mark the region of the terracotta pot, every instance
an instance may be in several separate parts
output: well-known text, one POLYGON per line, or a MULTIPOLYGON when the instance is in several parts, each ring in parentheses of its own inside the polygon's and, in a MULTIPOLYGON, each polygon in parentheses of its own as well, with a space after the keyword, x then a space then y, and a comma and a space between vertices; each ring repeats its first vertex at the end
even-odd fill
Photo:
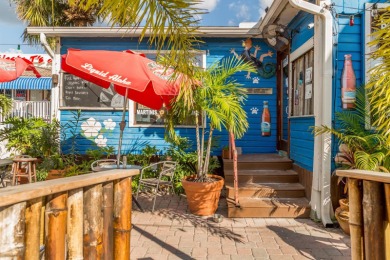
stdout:
POLYGON ((217 209, 220 196, 221 190, 224 184, 224 180, 222 177, 215 175, 207 175, 212 178, 217 179, 217 181, 204 183, 200 182, 194 182, 187 180, 194 177, 192 176, 187 177, 182 180, 182 184, 185 191, 190 211, 193 214, 201 216, 206 216, 213 215, 217 209))
POLYGON ((340 208, 344 211, 350 212, 349 211, 349 200, 346 198, 342 199, 339 200, 340 208))
POLYGON ((335 212, 335 216, 338 221, 339 224, 341 228, 346 234, 350 235, 349 218, 349 212, 347 211, 342 210, 342 208, 340 207, 338 208, 337 208, 335 212))

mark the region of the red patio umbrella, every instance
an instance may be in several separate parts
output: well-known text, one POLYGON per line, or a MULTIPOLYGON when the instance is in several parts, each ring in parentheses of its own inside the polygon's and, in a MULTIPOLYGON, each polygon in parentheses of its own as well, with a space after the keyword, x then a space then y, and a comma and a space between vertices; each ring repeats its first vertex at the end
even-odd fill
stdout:
POLYGON ((41 77, 40 73, 38 72, 31 61, 21 58, 18 57, 14 60, 4 59, 0 58, 0 82, 7 82, 12 81, 20 77, 24 72, 25 71, 33 71, 37 78, 41 77))
MULTIPOLYGON (((179 93, 180 85, 180 77, 176 80, 172 82, 171 77, 174 73, 173 69, 164 67, 149 59, 143 54, 134 52, 129 50, 121 52, 116 51, 96 50, 86 50, 68 49, 67 54, 62 56, 62 62, 61 66, 63 70, 104 88, 109 88, 112 83, 116 92, 134 101, 153 109, 159 109, 164 105, 169 108, 171 100, 179 93)), ((120 129, 120 134, 118 152, 118 163, 119 163, 123 132, 125 125, 124 121, 127 101, 125 102, 120 129)))

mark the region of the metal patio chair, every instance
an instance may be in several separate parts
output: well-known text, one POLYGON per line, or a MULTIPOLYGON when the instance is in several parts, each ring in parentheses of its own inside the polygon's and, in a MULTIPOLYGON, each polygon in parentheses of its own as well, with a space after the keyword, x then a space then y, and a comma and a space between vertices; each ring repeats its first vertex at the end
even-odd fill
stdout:
POLYGON ((140 175, 139 184, 137 190, 136 198, 138 198, 139 192, 142 188, 147 188, 151 190, 153 195, 153 201, 152 212, 154 212, 155 204, 158 193, 160 191, 164 188, 165 193, 171 189, 174 194, 173 179, 174 175, 177 164, 177 162, 171 161, 160 161, 162 162, 155 163, 143 168, 140 175), (147 170, 151 170, 155 173, 155 177, 145 178, 144 175, 147 170))

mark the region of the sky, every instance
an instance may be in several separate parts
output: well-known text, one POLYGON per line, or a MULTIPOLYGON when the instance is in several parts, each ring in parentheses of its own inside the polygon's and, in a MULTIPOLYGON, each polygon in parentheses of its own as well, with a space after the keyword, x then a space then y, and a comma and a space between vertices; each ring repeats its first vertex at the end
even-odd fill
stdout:
MULTIPOLYGON (((242 22, 257 22, 264 13, 264 9, 271 4, 273 0, 206 0, 200 4, 201 8, 205 9, 209 12, 201 17, 201 26, 237 26, 242 22)), ((26 27, 26 24, 19 20, 16 15, 14 6, 10 5, 10 0, 0 0, 0 52, 16 52, 19 44, 20 46, 20 52, 29 54, 38 53, 44 53, 43 49, 39 46, 30 46, 23 42, 21 35, 26 27)))

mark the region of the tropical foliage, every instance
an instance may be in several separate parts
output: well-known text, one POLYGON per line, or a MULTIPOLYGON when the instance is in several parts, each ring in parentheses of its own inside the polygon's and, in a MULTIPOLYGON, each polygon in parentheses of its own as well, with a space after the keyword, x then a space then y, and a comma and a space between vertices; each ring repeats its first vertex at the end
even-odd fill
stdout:
POLYGON ((38 150, 36 140, 40 140, 42 136, 42 129, 48 127, 48 123, 40 118, 30 118, 10 117, 5 120, 2 124, 10 126, 0 129, 0 141, 8 140, 6 147, 11 150, 12 149, 17 152, 24 154, 32 150, 38 150))
POLYGON ((233 133, 237 138, 241 138, 244 134, 248 127, 247 116, 245 111, 241 105, 246 96, 243 89, 238 87, 241 85, 232 78, 235 73, 243 71, 249 71, 254 72, 255 70, 251 65, 234 57, 230 57, 214 64, 206 70, 198 70, 195 76, 195 82, 199 85, 193 90, 192 101, 193 105, 192 109, 188 109, 185 103, 182 99, 177 99, 169 114, 169 119, 167 125, 168 138, 173 140, 177 139, 174 125, 195 112, 197 151, 197 165, 196 169, 197 175, 197 180, 206 182, 209 169, 211 148, 212 144, 213 132, 216 130, 220 131, 225 129, 233 133), (205 141, 206 132, 205 122, 209 125, 207 141, 205 141), (205 115, 205 121, 201 119, 198 115, 205 115))
POLYGON ((381 131, 386 138, 387 145, 390 145, 390 54, 389 50, 390 46, 390 32, 389 28, 390 22, 390 7, 388 7, 385 12, 382 13, 377 20, 376 30, 373 34, 375 39, 370 43, 371 46, 375 46, 376 50, 372 53, 371 58, 381 62, 370 71, 370 81, 367 85, 370 103, 371 114, 373 117, 372 124, 380 131, 381 131))
POLYGON ((11 111, 12 107, 12 100, 6 96, 2 94, 0 94, 0 115, 4 116, 8 114, 11 111))
MULTIPOLYGON (((27 22, 28 26, 82 26, 91 25, 97 20, 103 20, 113 26, 129 27, 129 32, 143 26, 139 38, 140 42, 147 38, 148 43, 158 51, 157 55, 159 56, 161 50, 166 50, 165 59, 167 65, 174 67, 176 70, 188 75, 184 81, 179 97, 189 109, 193 106, 191 80, 194 73, 192 63, 195 59, 197 47, 202 42, 196 37, 198 28, 198 19, 204 12, 197 8, 197 4, 203 2, 199 0, 134 0, 130 1, 116 0, 87 0, 83 1, 79 0, 60 1, 46 0, 35 1, 27 0, 12 0, 17 6, 17 12, 19 19, 27 22)), ((30 36, 24 33, 24 38, 31 43, 36 43, 39 41, 37 37, 30 36)))
MULTIPOLYGON (((102 17, 102 13, 100 11, 99 3, 92 5, 87 9, 83 8, 79 6, 82 1, 78 0, 70 2, 69 1, 47 0, 34 1, 28 0, 12 0, 12 2, 16 4, 16 11, 19 19, 27 22, 28 26, 91 26, 102 17)), ((39 37, 28 35, 25 29, 23 34, 23 38, 30 43, 39 43, 39 37)))
POLYGON ((314 133, 318 135, 326 133, 331 133, 337 138, 342 145, 340 147, 341 152, 337 155, 336 160, 343 168, 350 168, 366 170, 390 172, 390 147, 386 140, 385 134, 380 129, 379 131, 366 128, 366 120, 368 119, 369 112, 366 107, 364 86, 357 89, 356 100, 356 110, 346 110, 336 113, 336 120, 338 124, 336 128, 331 128, 327 126, 314 127, 314 133))

